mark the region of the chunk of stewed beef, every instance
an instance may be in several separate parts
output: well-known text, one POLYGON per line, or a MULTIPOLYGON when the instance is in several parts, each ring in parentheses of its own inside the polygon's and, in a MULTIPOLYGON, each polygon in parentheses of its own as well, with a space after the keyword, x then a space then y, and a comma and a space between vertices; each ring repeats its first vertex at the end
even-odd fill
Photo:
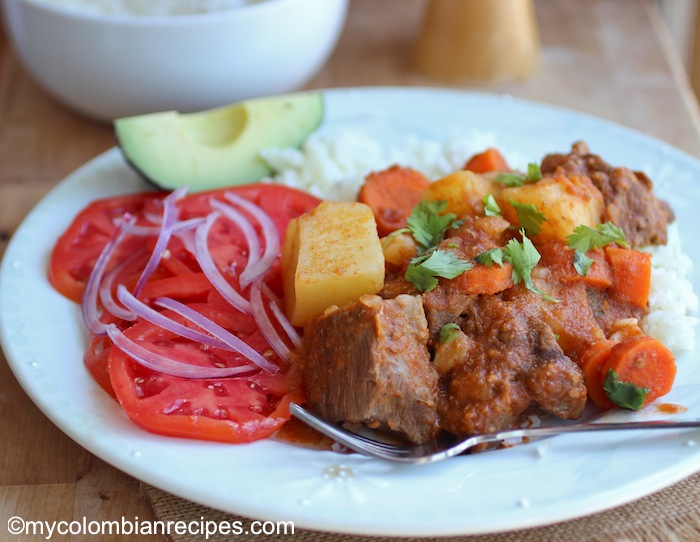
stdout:
POLYGON ((667 224, 674 220, 674 214, 667 202, 657 199, 653 191, 653 183, 643 172, 633 171, 624 167, 614 167, 605 162, 600 156, 591 153, 584 142, 576 142, 569 154, 550 154, 544 158, 541 165, 542 173, 551 175, 568 174, 587 176, 601 192, 605 202, 603 221, 611 221, 624 231, 627 241, 634 247, 652 244, 665 244, 667 240, 667 224))
POLYGON ((327 311, 312 322, 305 335, 305 374, 308 406, 314 411, 334 422, 347 421, 390 430, 403 434, 409 440, 416 443, 425 443, 435 439, 439 431, 437 415, 438 376, 431 363, 427 347, 428 329, 420 297, 402 294, 392 299, 383 299, 378 296, 364 296, 357 302, 327 311))
POLYGON ((581 415, 586 401, 586 391, 581 371, 575 363, 562 352, 550 327, 541 319, 516 303, 504 301, 497 296, 481 296, 470 305, 460 321, 461 332, 456 333, 452 341, 439 344, 434 362, 443 377, 444 393, 440 399, 438 411, 442 428, 452 434, 465 435, 482 432, 491 432, 518 426, 521 414, 530 407, 535 406, 557 417, 575 419, 581 415))

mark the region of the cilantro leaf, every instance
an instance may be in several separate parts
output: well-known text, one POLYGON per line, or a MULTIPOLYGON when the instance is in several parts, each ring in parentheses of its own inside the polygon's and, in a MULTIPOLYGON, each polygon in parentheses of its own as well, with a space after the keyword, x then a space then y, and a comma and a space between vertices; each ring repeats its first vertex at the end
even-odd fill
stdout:
POLYGON ((452 322, 453 323, 448 323, 442 326, 439 335, 439 342, 444 343, 448 342, 454 339, 457 333, 460 329, 456 323, 452 322))
POLYGON ((538 211, 534 204, 527 204, 512 200, 508 200, 515 210, 521 227, 530 235, 537 235, 541 229, 541 224, 547 220, 546 215, 538 211))
POLYGON ((522 282, 526 284, 531 281, 531 273, 535 268, 541 257, 539 253, 529 239, 525 236, 523 231, 523 239, 522 243, 518 241, 514 238, 509 241, 503 250, 505 259, 513 264, 513 270, 512 279, 515 284, 522 282))
POLYGON ((456 215, 452 213, 439 214, 444 211, 447 205, 447 201, 437 201, 421 200, 412 210, 411 214, 407 220, 407 226, 416 241, 423 252, 438 244, 442 240, 447 229, 456 224, 456 215))
POLYGON ((573 265, 577 273, 581 276, 586 276, 591 266, 594 262, 594 260, 590 258, 583 252, 577 250, 574 253, 573 261, 573 265))
POLYGON ((610 222, 602 224, 597 224, 595 228, 583 224, 576 227, 573 232, 567 238, 567 245, 575 250, 574 259, 574 267, 578 274, 582 276, 586 275, 593 261, 585 255, 592 248, 602 247, 611 243, 616 243, 624 247, 628 246, 624 233, 621 229, 610 222))
POLYGON ((525 182, 525 176, 519 173, 501 173, 496 177, 495 181, 505 187, 518 187, 522 186, 525 182))
POLYGON ((641 410, 645 397, 649 393, 649 389, 640 387, 633 383, 620 381, 618 375, 614 370, 610 369, 606 377, 604 384, 604 389, 609 399, 615 404, 623 408, 634 410, 641 410))
POLYGON ((502 248, 494 247, 483 252, 479 254, 474 258, 476 262, 490 267, 494 264, 497 264, 502 267, 504 262, 503 261, 504 254, 502 248))
POLYGON ((534 182, 538 181, 542 179, 542 175, 541 170, 539 165, 535 163, 528 163, 527 174, 526 180, 530 182, 534 182))
POLYGON ((559 302, 539 288, 535 286, 532 280, 531 274, 541 257, 539 253, 523 230, 521 230, 522 242, 518 242, 517 239, 511 239, 503 250, 504 256, 504 260, 508 261, 513 265, 512 278, 514 284, 524 283, 527 289, 542 296, 546 300, 554 302, 559 302))
POLYGON ((461 260, 453 253, 437 249, 428 254, 413 258, 407 268, 405 275, 406 280, 414 284, 419 291, 423 292, 427 292, 433 289, 438 283, 438 277, 441 277, 450 279, 455 278, 472 267, 471 263, 465 260, 461 260))
POLYGON ((484 207, 484 212, 486 216, 493 216, 502 217, 502 213, 500 208, 493 195, 488 193, 482 200, 484 207))
POLYGON ((514 172, 502 173, 496 177, 495 181, 505 187, 519 187, 528 182, 534 182, 539 181, 542 177, 541 169, 537 163, 529 163, 527 167, 527 172, 526 174, 514 172))
POLYGON ((611 243, 616 243, 624 247, 628 246, 624 233, 621 229, 610 222, 602 224, 598 224, 593 228, 583 224, 576 227, 573 232, 567 238, 567 242, 568 246, 576 250, 584 253, 593 248, 602 247, 611 243))

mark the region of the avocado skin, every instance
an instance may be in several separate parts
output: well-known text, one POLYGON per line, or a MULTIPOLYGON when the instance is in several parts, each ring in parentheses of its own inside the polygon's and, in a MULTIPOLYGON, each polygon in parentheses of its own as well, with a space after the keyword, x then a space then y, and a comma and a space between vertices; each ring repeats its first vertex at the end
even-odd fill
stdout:
POLYGON ((190 193, 256 182, 273 173, 259 156, 260 150, 267 147, 300 147, 309 135, 317 129, 323 121, 325 108, 322 93, 307 92, 274 97, 260 98, 197 113, 183 114, 173 111, 168 111, 119 119, 114 122, 115 136, 125 162, 147 182, 157 189, 170 191, 187 184, 190 193))
POLYGON ((117 140, 117 145, 124 160, 129 167, 133 170, 149 185, 154 189, 159 190, 165 190, 172 191, 173 189, 165 188, 152 179, 139 169, 139 167, 131 161, 129 157, 124 151, 119 140, 118 136, 115 132, 115 136, 117 140))

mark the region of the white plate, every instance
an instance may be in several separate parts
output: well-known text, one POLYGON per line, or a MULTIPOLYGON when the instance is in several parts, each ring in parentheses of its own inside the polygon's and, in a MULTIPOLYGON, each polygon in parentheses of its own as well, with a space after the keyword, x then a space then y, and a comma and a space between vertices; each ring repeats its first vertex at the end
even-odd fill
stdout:
MULTIPOLYGON (((81 362, 86 336, 80 325, 78 308, 53 291, 46 279, 47 258, 57 236, 87 202, 97 197, 144 189, 144 185, 125 164, 118 151, 111 150, 85 165, 64 181, 33 210, 15 234, 3 260, 0 278, 0 329, 3 348, 14 373, 31 398, 61 430, 101 459, 145 482, 204 505, 254 518, 293 521, 297 527, 357 534, 419 536, 469 534, 503 531, 552 523, 610 508, 654 492, 700 470, 700 432, 672 432, 572 435, 420 467, 395 466, 361 457, 311 451, 271 441, 239 446, 167 438, 146 433, 128 421, 122 410, 90 379, 81 362)), ((361 125, 387 128, 384 137, 412 130, 433 137, 448 138, 455 126, 494 132, 503 147, 518 150, 535 162, 550 151, 567 151, 574 140, 582 139, 611 163, 646 171, 657 183, 657 192, 675 207, 686 250, 694 261, 700 261, 700 244, 691 242, 700 230, 700 163, 680 151, 636 132, 573 112, 497 96, 425 89, 370 89, 328 91, 326 126, 361 125)), ((697 350, 680 357, 676 388, 664 400, 688 407, 684 418, 700 418, 700 377, 697 350)), ((700 290, 696 272, 692 278, 696 291, 700 290)))

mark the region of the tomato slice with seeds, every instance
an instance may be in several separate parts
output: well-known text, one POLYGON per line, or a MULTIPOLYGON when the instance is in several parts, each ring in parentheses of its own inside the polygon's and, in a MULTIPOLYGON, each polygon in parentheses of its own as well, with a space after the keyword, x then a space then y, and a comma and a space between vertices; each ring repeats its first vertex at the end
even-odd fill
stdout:
MULTIPOLYGON (((144 429, 159 434, 234 443, 249 442, 270 436, 290 418, 288 407, 290 402, 303 400, 303 392, 298 375, 292 366, 273 375, 255 368, 249 376, 231 378, 194 380, 158 373, 142 366, 113 346, 108 357, 110 380, 117 398, 131 420, 144 429)), ((201 344, 186 340, 148 322, 142 321, 125 330, 125 335, 151 350, 194 365, 230 367, 248 363, 241 355, 213 347, 203 348, 201 344)), ((233 318, 230 311, 222 311, 218 304, 214 303, 210 306, 190 305, 194 309, 240 336, 251 346, 267 357, 274 357, 251 317, 238 313, 233 318)))
MULTIPOLYGON (((55 289, 73 301, 80 302, 88 278, 96 260, 107 242, 115 233, 118 220, 127 214, 142 218, 136 223, 147 223, 145 216, 159 216, 163 213, 161 201, 168 192, 151 192, 100 199, 90 204, 79 213, 55 245, 50 258, 48 273, 49 280, 55 289)), ((273 184, 254 184, 194 194, 181 199, 178 203, 181 220, 204 216, 211 212, 211 198, 226 202, 225 192, 233 192, 258 205, 270 215, 276 225, 282 241, 289 221, 316 206, 319 202, 318 198, 295 189, 273 184)), ((221 266, 224 261, 230 268, 240 268, 248 260, 244 239, 236 227, 220 219, 211 230, 209 243, 215 262, 221 266)), ((150 241, 143 237, 129 236, 120 246, 114 258, 115 262, 136 250, 143 249, 150 241)))
MULTIPOLYGON (((48 273, 49 281, 56 290, 73 301, 80 302, 85 286, 96 261, 106 244, 116 231, 118 220, 128 214, 134 216, 142 216, 146 213, 160 214, 159 203, 168 193, 160 192, 120 196, 98 200, 90 204, 76 216, 69 227, 58 240, 53 249, 50 259, 48 273)), ((114 262, 142 248, 145 242, 143 238, 131 237, 120 244, 114 262)))
POLYGON ((108 362, 108 358, 111 347, 111 342, 109 338, 105 336, 97 336, 91 334, 87 344, 84 359, 84 365, 97 384, 111 396, 116 400, 116 395, 112 387, 109 374, 108 362))
MULTIPOLYGON (((147 430, 164 435, 228 442, 247 442, 268 437, 289 419, 289 401, 303 401, 303 390, 297 370, 278 359, 251 317, 232 308, 208 282, 187 247, 192 240, 193 230, 172 237, 165 255, 138 297, 146 302, 162 296, 177 299, 234 333, 264 356, 273 359, 282 369, 274 375, 258 369, 243 377, 199 380, 171 376, 145 368, 101 337, 90 336, 83 363, 99 385, 119 401, 131 420, 147 430)), ((147 217, 161 216, 164 193, 148 193, 98 200, 81 212, 58 241, 52 253, 49 268, 49 280, 60 293, 79 303, 93 266, 105 245, 116 231, 118 220, 126 214, 137 217, 137 224, 148 224, 147 217)), ((224 193, 230 191, 258 205, 273 219, 282 243, 289 221, 315 207, 320 200, 299 190, 271 184, 255 184, 187 196, 178 201, 179 220, 207 216, 212 210, 211 199, 227 202, 224 193)), ((129 322, 109 318, 130 338, 145 347, 183 362, 200 365, 233 366, 249 362, 239 354, 209 347, 184 339, 145 321, 129 322)), ((234 277, 245 267, 248 258, 246 241, 237 226, 224 218, 213 223, 208 240, 208 248, 216 265, 224 275, 234 277)), ((129 235, 118 248, 107 270, 114 268, 113 293, 119 283, 132 290, 153 247, 154 238, 129 235)), ((275 293, 282 295, 279 260, 267 273, 265 280, 275 293)), ((264 247, 264 239, 256 221, 252 221, 264 247)))

